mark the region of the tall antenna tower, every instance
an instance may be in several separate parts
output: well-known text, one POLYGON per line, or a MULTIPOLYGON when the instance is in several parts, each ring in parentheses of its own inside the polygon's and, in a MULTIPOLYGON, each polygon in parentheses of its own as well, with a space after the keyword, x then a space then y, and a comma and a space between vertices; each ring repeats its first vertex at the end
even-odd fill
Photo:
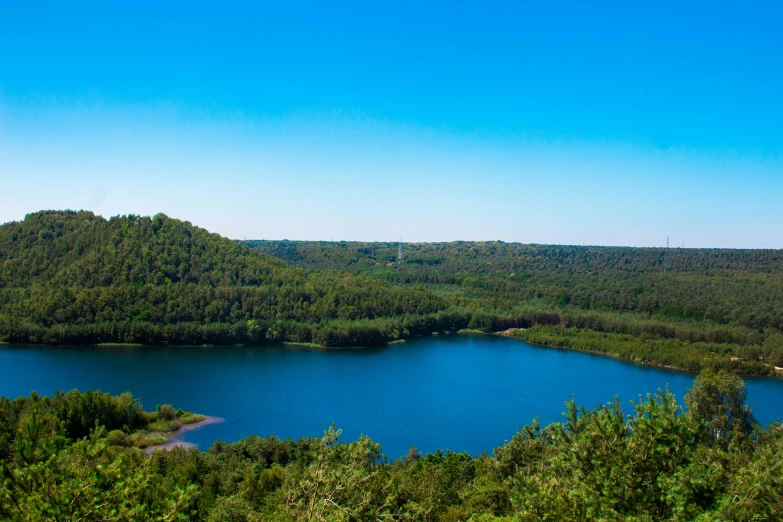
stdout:
POLYGON ((664 272, 666 272, 670 271, 669 252, 669 237, 667 234, 666 248, 665 252, 664 265, 664 272))
POLYGON ((399 245, 398 252, 397 262, 398 266, 402 264, 403 259, 402 248, 402 236, 401 236, 399 245))

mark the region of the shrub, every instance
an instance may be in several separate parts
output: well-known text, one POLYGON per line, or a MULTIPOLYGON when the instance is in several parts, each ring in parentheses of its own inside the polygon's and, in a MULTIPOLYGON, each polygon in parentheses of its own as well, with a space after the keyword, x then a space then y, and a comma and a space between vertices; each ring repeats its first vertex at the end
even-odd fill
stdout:
POLYGON ((165 405, 158 406, 157 410, 159 419, 170 420, 177 420, 177 412, 172 405, 168 404, 163 404, 165 405))
POLYGON ((149 424, 149 430, 157 432, 172 432, 176 431, 182 426, 178 419, 172 420, 163 419, 159 419, 149 424))
POLYGON ((186 412, 179 416, 179 421, 183 424, 192 424, 200 422, 206 419, 204 415, 197 414, 186 412))
POLYGON ((120 430, 113 430, 107 434, 106 440, 110 444, 116 446, 129 446, 130 444, 127 434, 120 430))

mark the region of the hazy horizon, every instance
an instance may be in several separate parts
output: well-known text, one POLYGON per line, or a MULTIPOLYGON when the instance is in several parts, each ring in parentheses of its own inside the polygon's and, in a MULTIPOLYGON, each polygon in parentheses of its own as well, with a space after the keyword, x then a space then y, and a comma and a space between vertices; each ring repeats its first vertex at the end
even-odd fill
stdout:
POLYGON ((32 2, 0 7, 0 223, 43 209, 89 209, 102 216, 163 213, 231 238, 275 239, 431 242, 485 240, 543 244, 663 246, 670 235, 672 246, 718 248, 783 248, 783 126, 783 69, 777 66, 783 53, 782 4, 757 1, 723 9, 711 4, 663 2, 645 6, 611 2, 591 7, 574 1, 545 4, 401 4, 373 6, 360 3, 265 5, 238 2, 111 5, 82 1, 64 6, 32 2))
MULTIPOLYGON (((279 241, 302 242, 386 244, 396 247, 402 239, 402 244, 428 244, 465 242, 482 243, 498 242, 508 244, 556 247, 560 246, 594 248, 646 248, 661 249, 666 247, 666 240, 660 245, 623 245, 619 244, 559 243, 549 243, 510 241, 499 239, 457 239, 438 241, 409 241, 404 238, 380 240, 348 239, 329 238, 325 239, 315 239, 287 237, 274 238, 250 237, 244 236, 240 238, 220 235, 234 241, 279 241)), ((670 249, 748 250, 780 250, 777 248, 715 247, 703 247, 689 246, 683 243, 675 244, 670 239, 670 249)), ((38 212, 68 212, 93 211, 83 209, 42 209, 38 212)), ((125 216, 130 214, 119 214, 111 216, 106 216, 93 212, 94 214, 106 219, 125 216)), ((210 233, 215 232, 189 220, 181 220, 186 221, 199 228, 205 229, 210 233)), ((1 226, 22 220, 11 220, 0 223, 1 226)), ((175 216, 169 216, 170 218, 179 219, 175 216)), ((154 215, 141 217, 153 217, 154 215)))

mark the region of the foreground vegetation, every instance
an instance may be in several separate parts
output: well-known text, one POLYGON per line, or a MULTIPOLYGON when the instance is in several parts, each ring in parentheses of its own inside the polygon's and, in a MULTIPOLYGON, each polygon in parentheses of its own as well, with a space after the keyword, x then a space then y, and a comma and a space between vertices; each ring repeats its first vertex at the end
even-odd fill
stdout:
POLYGON ((332 425, 321 439, 282 440, 252 436, 232 444, 217 443, 207 452, 177 449, 149 454, 117 443, 111 430, 142 426, 144 415, 139 405, 128 396, 110 397, 102 394, 70 392, 49 398, 0 399, 0 518, 19 521, 46 520, 362 521, 377 520, 439 521, 630 520, 767 520, 783 518, 783 430, 779 424, 760 427, 745 404, 744 383, 732 374, 707 371, 698 376, 681 409, 672 394, 665 390, 638 401, 628 416, 617 401, 589 410, 567 402, 564 422, 542 427, 535 421, 521 428, 505 445, 478 457, 446 451, 422 455, 413 447, 407 457, 388 463, 378 444, 364 436, 353 442, 338 441, 340 431, 332 425))
POLYGON ((112 445, 142 448, 164 444, 169 440, 166 434, 174 433, 184 425, 198 423, 206 418, 202 415, 175 409, 170 405, 159 405, 154 412, 144 412, 137 400, 127 393, 114 397, 106 393, 88 391, 84 393, 73 390, 68 392, 59 392, 51 397, 41 397, 34 393, 29 398, 21 398, 11 401, 4 397, 0 398, 0 460, 7 460, 15 452, 29 451, 32 456, 37 451, 38 443, 29 441, 29 447, 22 451, 17 427, 21 421, 27 422, 25 436, 35 433, 37 437, 52 436, 70 440, 81 439, 88 436, 99 426, 104 430, 108 440, 112 445))
POLYGON ((525 327, 519 336, 531 342, 604 352, 624 359, 691 370, 728 368, 755 375, 776 375, 783 366, 783 250, 674 249, 670 253, 671 269, 665 273, 663 249, 524 245, 495 242, 461 242, 405 245, 405 262, 396 265, 396 244, 266 241, 235 242, 161 214, 153 217, 119 216, 106 220, 88 212, 48 211, 28 215, 24 221, 0 225, 0 342, 54 344, 130 343, 184 345, 228 345, 290 342, 322 347, 375 346, 416 336, 470 329, 489 333, 525 327))

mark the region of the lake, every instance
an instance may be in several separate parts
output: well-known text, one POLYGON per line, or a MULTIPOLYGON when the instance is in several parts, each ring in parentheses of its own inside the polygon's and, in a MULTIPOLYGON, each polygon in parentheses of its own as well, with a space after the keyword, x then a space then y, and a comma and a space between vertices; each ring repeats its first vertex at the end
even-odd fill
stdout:
MULTIPOLYGON (((186 433, 185 440, 206 449, 217 439, 234 441, 251 434, 285 437, 320 436, 333 420, 343 431, 343 440, 354 440, 363 432, 383 445, 383 452, 391 459, 401 456, 413 445, 427 453, 438 448, 477 453, 489 451, 513 436, 517 428, 538 416, 542 425, 561 420, 565 401, 573 396, 579 404, 591 407, 610 401, 617 394, 630 413, 630 400, 668 385, 680 403, 694 375, 624 363, 604 356, 528 345, 522 341, 491 336, 455 335, 418 339, 389 347, 324 351, 283 347, 226 347, 192 348, 156 347, 0 347, 0 395, 14 397, 35 391, 46 396, 57 390, 98 389, 116 394, 130 390, 149 411, 158 404, 171 403, 176 407, 222 418, 226 421, 186 433)), ((783 417, 783 380, 746 378, 749 402, 762 424, 783 417)))

